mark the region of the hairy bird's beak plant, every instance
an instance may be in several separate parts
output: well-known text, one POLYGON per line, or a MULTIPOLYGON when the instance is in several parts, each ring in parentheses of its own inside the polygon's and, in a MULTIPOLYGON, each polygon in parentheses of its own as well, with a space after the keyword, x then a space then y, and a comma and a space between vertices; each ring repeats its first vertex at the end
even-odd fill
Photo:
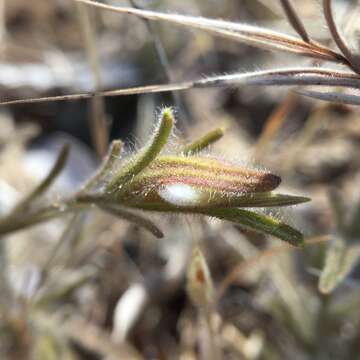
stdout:
POLYGON ((145 147, 124 161, 121 167, 117 165, 121 150, 121 142, 114 141, 104 162, 98 171, 82 188, 69 198, 58 201, 54 204, 41 207, 34 205, 35 201, 50 185, 64 164, 67 150, 61 152, 58 160, 46 179, 7 216, 0 220, 0 234, 5 234, 71 212, 81 211, 90 207, 95 207, 135 223, 144 227, 158 237, 162 237, 162 232, 156 225, 141 215, 138 211, 152 211, 164 213, 187 214, 199 214, 233 222, 245 228, 274 236, 296 246, 303 245, 303 235, 297 230, 275 218, 244 209, 287 206, 308 202, 309 198, 273 193, 273 190, 279 186, 281 178, 269 172, 243 168, 207 155, 203 155, 201 151, 220 138, 223 133, 221 129, 214 130, 172 155, 162 155, 162 150, 167 143, 172 132, 174 123, 173 109, 165 107, 161 112, 157 126, 151 139, 145 147))

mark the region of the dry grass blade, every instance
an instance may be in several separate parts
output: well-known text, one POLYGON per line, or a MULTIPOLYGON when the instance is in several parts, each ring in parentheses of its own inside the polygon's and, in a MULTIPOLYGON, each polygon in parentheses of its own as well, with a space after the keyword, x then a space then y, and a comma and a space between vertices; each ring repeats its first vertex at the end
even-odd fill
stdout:
POLYGON ((154 85, 144 86, 122 89, 99 92, 94 92, 75 94, 48 97, 32 98, 6 101, 0 102, 0 106, 15 105, 21 104, 36 103, 40 103, 56 101, 69 101, 89 99, 98 96, 112 96, 133 95, 138 94, 153 93, 175 91, 183 90, 191 88, 193 82, 184 82, 184 83, 164 85, 154 85))
POLYGON ((305 27, 297 13, 293 5, 290 0, 280 0, 282 6, 289 22, 291 24, 294 29, 305 42, 310 43, 311 41, 309 36, 305 28, 305 27))
POLYGON ((296 92, 297 94, 305 96, 319 100, 348 105, 353 105, 357 106, 360 105, 360 96, 355 95, 351 94, 347 94, 338 92, 323 92, 307 90, 297 90, 296 92))
POLYGON ((95 93, 86 93, 61 96, 38 98, 34 98, 0 102, 0 106, 23 104, 24 103, 39 103, 44 102, 86 99, 101 95, 102 96, 118 96, 175 91, 185 90, 193 88, 220 87, 228 87, 232 86, 236 87, 245 86, 324 86, 343 87, 360 89, 360 77, 353 73, 331 69, 324 69, 313 67, 307 68, 287 68, 279 70, 267 70, 210 77, 199 80, 185 82, 172 84, 158 85, 153 85, 121 89, 107 91, 95 93))
POLYGON ((348 61, 342 55, 337 53, 326 47, 316 44, 310 44, 298 38, 270 30, 252 26, 230 22, 205 18, 149 11, 131 8, 110 6, 97 2, 89 0, 76 0, 76 1, 110 11, 137 16, 145 19, 168 22, 189 28, 194 28, 206 31, 215 35, 271 50, 280 50, 294 53, 305 56, 329 61, 342 63, 348 65, 348 61))
POLYGON ((340 71, 333 69, 324 69, 313 67, 307 68, 289 68, 278 70, 267 70, 252 72, 212 77, 207 78, 193 83, 194 88, 217 86, 238 86, 242 85, 277 86, 293 86, 302 85, 306 86, 310 85, 325 86, 347 87, 350 88, 360 88, 360 77, 352 73, 340 71))

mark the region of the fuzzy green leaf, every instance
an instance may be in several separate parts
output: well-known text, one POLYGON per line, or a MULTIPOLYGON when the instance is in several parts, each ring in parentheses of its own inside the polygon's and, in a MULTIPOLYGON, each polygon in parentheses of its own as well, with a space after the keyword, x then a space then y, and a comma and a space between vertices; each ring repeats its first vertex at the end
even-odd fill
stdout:
POLYGON ((97 172, 86 182, 81 191, 80 194, 82 194, 89 190, 98 185, 105 176, 111 171, 114 164, 120 157, 121 152, 122 148, 122 140, 114 140, 111 144, 109 150, 97 172))
POLYGON ((234 195, 232 198, 231 196, 227 199, 229 207, 278 207, 295 205, 311 201, 311 199, 306 197, 293 196, 291 195, 268 192, 269 193, 257 193, 241 195, 234 195))
POLYGON ((120 168, 115 174, 106 186, 106 192, 112 193, 122 189, 121 188, 138 174, 154 160, 166 144, 172 129, 174 121, 173 112, 171 108, 164 108, 161 114, 159 125, 150 143, 141 151, 120 168))
POLYGON ((209 132, 200 138, 189 144, 185 146, 182 152, 183 155, 191 155, 195 153, 197 153, 203 150, 215 142, 222 138, 224 134, 224 130, 222 128, 218 128, 209 132))

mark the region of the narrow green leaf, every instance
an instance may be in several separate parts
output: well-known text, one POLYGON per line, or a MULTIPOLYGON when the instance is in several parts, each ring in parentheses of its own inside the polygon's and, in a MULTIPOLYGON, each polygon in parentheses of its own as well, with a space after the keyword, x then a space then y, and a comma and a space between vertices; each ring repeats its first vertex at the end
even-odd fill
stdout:
POLYGON ((301 246, 304 242, 303 234, 297 230, 286 224, 269 216, 264 215, 236 208, 220 208, 218 209, 210 209, 203 213, 223 220, 227 220, 238 224, 248 229, 274 236, 295 246, 301 246))
POLYGON ((185 146, 182 152, 183 155, 191 155, 195 153, 197 153, 203 150, 215 142, 222 138, 224 134, 224 130, 221 128, 216 128, 193 142, 185 146))
POLYGON ((360 246, 356 245, 348 246, 343 239, 337 238, 328 248, 326 254, 324 267, 321 274, 319 281, 319 289, 322 293, 327 294, 332 292, 346 277, 350 273, 360 256, 360 246))
POLYGON ((81 195, 86 191, 98 185, 99 182, 111 171, 114 164, 119 158, 121 153, 122 145, 122 140, 114 140, 111 144, 109 150, 97 172, 85 184, 80 192, 81 195))
POLYGON ((12 213, 16 213, 22 211, 29 206, 31 202, 43 194, 52 184, 61 172, 66 164, 68 158, 70 146, 66 143, 61 149, 54 164, 50 170, 48 174, 22 201, 20 201, 13 210, 12 213))
POLYGON ((115 174, 106 186, 106 191, 110 193, 121 190, 122 186, 128 182, 139 173, 154 160, 166 144, 171 132, 173 126, 174 120, 173 112, 171 108, 164 108, 161 114, 159 125, 153 137, 148 146, 147 146, 134 157, 132 158, 125 164, 115 174))
POLYGON ((142 199, 138 196, 128 196, 121 200, 128 206, 141 208, 145 210, 152 210, 156 211, 159 209, 172 208, 176 211, 207 211, 208 209, 225 208, 250 208, 281 207, 295 205, 310 201, 310 199, 305 197, 300 197, 282 194, 264 193, 254 193, 241 195, 234 193, 229 194, 217 192, 213 192, 197 189, 197 195, 191 194, 198 197, 194 201, 190 201, 190 199, 180 196, 176 199, 174 194, 170 195, 165 199, 164 193, 161 198, 154 199, 150 190, 147 195, 149 199, 146 198, 142 199))
MULTIPOLYGON (((278 194, 270 192, 265 193, 257 193, 241 195, 234 194, 233 196, 229 196, 227 200, 227 207, 278 207, 295 205, 311 201, 311 199, 306 197, 301 197, 284 194, 278 194)), ((209 203, 209 207, 212 205, 209 203)))

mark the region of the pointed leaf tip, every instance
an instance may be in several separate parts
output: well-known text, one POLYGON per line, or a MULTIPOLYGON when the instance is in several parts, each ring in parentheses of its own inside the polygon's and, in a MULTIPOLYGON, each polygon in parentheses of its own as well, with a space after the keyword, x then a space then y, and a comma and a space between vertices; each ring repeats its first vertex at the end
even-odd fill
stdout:
POLYGON ((124 184, 126 184, 143 170, 157 157, 167 142, 171 132, 174 122, 174 118, 173 111, 170 107, 166 107, 161 111, 159 124, 149 144, 142 149, 138 154, 128 160, 115 174, 106 186, 106 190, 108 193, 121 192, 124 184))
POLYGON ((248 229, 273 236, 285 241, 294 246, 304 246, 304 238, 302 233, 296 229, 272 217, 241 209, 235 208, 221 208, 219 209, 211 209, 207 211, 207 215, 213 216, 225 220, 233 222, 248 229))

